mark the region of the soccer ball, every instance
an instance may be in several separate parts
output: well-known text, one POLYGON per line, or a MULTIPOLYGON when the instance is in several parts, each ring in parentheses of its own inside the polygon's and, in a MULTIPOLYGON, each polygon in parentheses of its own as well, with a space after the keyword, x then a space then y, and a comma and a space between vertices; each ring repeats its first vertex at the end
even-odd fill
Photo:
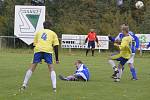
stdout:
POLYGON ((137 1, 135 5, 136 8, 139 9, 143 8, 144 7, 144 3, 141 1, 137 1))

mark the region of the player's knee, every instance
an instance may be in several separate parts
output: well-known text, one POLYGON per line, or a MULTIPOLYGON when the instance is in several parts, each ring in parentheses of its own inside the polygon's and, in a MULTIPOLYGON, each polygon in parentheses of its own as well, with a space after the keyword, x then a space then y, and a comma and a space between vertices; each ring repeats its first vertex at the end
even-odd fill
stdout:
POLYGON ((52 64, 48 64, 48 67, 50 72, 55 70, 54 69, 54 68, 52 64))
POLYGON ((33 72, 35 71, 37 64, 38 63, 34 63, 33 65, 32 63, 29 69, 33 72))
POLYGON ((133 68, 134 67, 132 63, 130 63, 127 65, 131 68, 133 68))

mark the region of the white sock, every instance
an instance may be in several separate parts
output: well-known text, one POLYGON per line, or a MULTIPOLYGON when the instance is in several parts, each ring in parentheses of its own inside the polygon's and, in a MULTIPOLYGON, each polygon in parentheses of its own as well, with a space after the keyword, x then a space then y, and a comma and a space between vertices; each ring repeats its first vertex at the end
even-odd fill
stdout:
POLYGON ((113 70, 115 66, 116 66, 114 61, 112 60, 107 61, 110 62, 108 63, 112 66, 113 70))
POLYGON ((56 75, 55 71, 51 71, 51 78, 53 89, 57 88, 56 87, 56 75))
POLYGON ((117 74, 117 78, 120 78, 121 80, 122 72, 122 68, 118 68, 119 73, 117 74))
POLYGON ((24 80, 23 85, 24 86, 26 87, 28 83, 28 81, 30 78, 32 74, 32 71, 29 69, 26 73, 24 80))

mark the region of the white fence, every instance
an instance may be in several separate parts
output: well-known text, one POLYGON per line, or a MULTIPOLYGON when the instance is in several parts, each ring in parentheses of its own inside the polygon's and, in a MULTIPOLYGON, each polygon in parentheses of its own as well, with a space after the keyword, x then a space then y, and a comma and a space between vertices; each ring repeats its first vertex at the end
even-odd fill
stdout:
MULTIPOLYGON (((87 35, 73 35, 63 34, 61 40, 61 47, 64 48, 80 48, 84 49, 87 48, 87 43, 85 43, 85 40, 87 35)), ((108 36, 97 36, 100 46, 98 48, 97 46, 96 44, 96 49, 109 49, 109 40, 108 36)))
MULTIPOLYGON (((19 38, 31 39, 32 38, 33 40, 33 37, 24 37, 8 36, 0 36, 0 48, 19 48, 30 47, 30 45, 28 46, 28 44, 27 44, 19 38)), ((84 43, 85 39, 86 38, 74 38, 70 39, 68 38, 64 38, 64 35, 61 39, 60 37, 59 39, 61 46, 61 48, 80 48, 84 49, 87 48, 87 44, 84 43)), ((96 49, 109 49, 109 41, 107 36, 100 36, 102 37, 98 37, 100 45, 101 45, 100 47, 96 47, 96 49)), ((85 37, 83 34, 82 37, 85 37)))
MULTIPOLYGON (((23 41, 19 39, 20 37, 11 36, 0 36, 0 48, 30 48, 31 46, 30 44, 28 47, 28 45, 23 42, 23 41)), ((84 40, 85 41, 83 38, 69 39, 70 40, 63 38, 59 38, 61 45, 62 48, 79 48, 85 49, 87 47, 86 45, 88 44, 84 44, 84 40), (73 47, 67 46, 68 45, 76 45, 75 47, 71 46, 73 47), (66 45, 66 47, 64 46, 66 45), (77 46, 78 45, 80 46, 77 46)), ((103 49, 103 47, 107 47, 105 48, 106 50, 108 45, 108 50, 112 50, 112 48, 115 48, 113 46, 109 44, 109 40, 105 39, 104 40, 102 39, 100 40, 99 38, 99 41, 101 45, 102 48, 96 48, 99 49, 103 49)), ((150 50, 150 48, 148 49, 146 49, 146 44, 147 46, 148 42, 140 42, 140 46, 139 49, 142 54, 143 49, 144 50, 150 50)), ((21 37, 22 38, 30 38, 28 37, 21 37)))

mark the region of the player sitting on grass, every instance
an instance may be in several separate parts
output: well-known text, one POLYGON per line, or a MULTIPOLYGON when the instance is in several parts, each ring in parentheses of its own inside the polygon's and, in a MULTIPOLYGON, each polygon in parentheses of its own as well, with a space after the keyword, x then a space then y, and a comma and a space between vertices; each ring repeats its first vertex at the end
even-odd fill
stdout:
POLYGON ((70 81, 88 81, 90 77, 90 74, 88 68, 83 64, 81 60, 77 60, 75 63, 76 69, 75 73, 72 75, 65 77, 61 75, 59 75, 59 77, 61 80, 70 81))
POLYGON ((110 58, 110 60, 116 60, 121 62, 119 64, 117 69, 117 67, 114 68, 115 72, 115 77, 116 75, 115 80, 116 82, 120 81, 120 79, 122 75, 122 68, 129 59, 131 56, 131 54, 132 52, 130 47, 132 42, 132 37, 129 35, 128 26, 124 26, 122 30, 124 35, 123 39, 122 37, 121 45, 120 45, 116 43, 114 45, 118 47, 120 51, 120 53, 115 55, 112 55, 110 58))
POLYGON ((34 40, 34 56, 33 61, 31 65, 27 71, 24 79, 23 84, 20 90, 24 90, 27 86, 29 80, 32 74, 35 70, 37 66, 37 64, 41 62, 42 59, 44 59, 48 66, 49 71, 50 73, 50 77, 52 82, 52 86, 55 93, 56 91, 56 72, 55 74, 52 58, 53 49, 55 53, 56 63, 59 63, 58 54, 58 47, 59 43, 58 38, 55 32, 51 31, 50 28, 52 24, 51 22, 47 21, 46 21, 43 23, 44 29, 39 30, 36 34, 34 40))

